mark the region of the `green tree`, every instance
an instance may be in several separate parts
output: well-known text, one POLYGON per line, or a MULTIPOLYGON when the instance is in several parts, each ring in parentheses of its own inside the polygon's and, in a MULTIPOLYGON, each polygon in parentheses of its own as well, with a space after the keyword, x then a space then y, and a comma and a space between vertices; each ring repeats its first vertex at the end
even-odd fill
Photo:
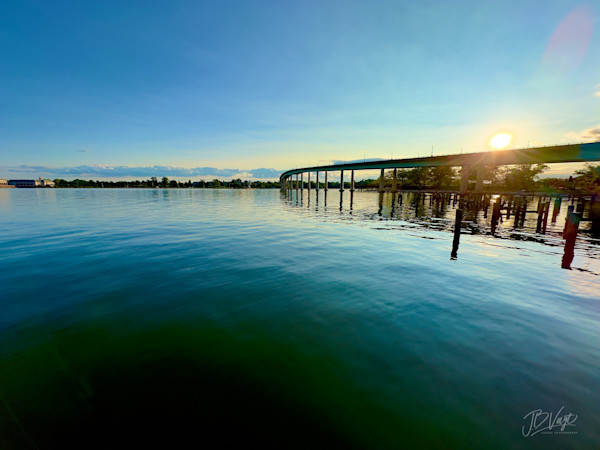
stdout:
POLYGON ((573 184, 576 189, 585 190, 589 190, 598 191, 600 186, 600 164, 594 165, 586 162, 584 169, 577 170, 574 174, 579 175, 573 179, 573 184))
POLYGON ((456 174, 456 168, 449 166, 439 166, 430 168, 428 176, 432 187, 436 189, 446 189, 450 188, 455 184, 456 174))
POLYGON ((513 166, 506 171, 504 177, 504 181, 505 187, 511 190, 534 190, 538 176, 546 170, 548 166, 544 164, 521 164, 519 165, 513 166))
POLYGON ((415 187, 422 188, 428 185, 429 181, 429 167, 419 167, 408 170, 406 174, 407 184, 415 187))

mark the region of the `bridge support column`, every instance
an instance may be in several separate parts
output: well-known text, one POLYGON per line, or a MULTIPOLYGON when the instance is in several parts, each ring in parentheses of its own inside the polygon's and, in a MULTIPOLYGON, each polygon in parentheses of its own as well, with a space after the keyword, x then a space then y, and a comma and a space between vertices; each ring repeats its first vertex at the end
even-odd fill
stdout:
POLYGON ((355 191, 354 190, 355 181, 354 180, 354 170, 352 170, 351 173, 351 192, 355 191))
POLYGON ((325 174, 324 187, 325 192, 329 191, 328 190, 328 173, 326 170, 325 174))
POLYGON ((340 171, 340 192, 343 192, 344 190, 344 179, 343 181, 344 170, 340 171))
POLYGON ((460 192, 465 193, 463 192, 468 192, 468 184, 470 172, 471 168, 468 166, 462 166, 461 183, 461 185, 460 192))
POLYGON ((477 173, 476 186, 475 191, 479 193, 480 192, 482 192, 483 188, 484 167, 482 166, 477 166, 476 173, 477 173))
POLYGON ((319 190, 319 173, 317 170, 316 175, 316 192, 320 191, 319 190))
POLYGON ((398 191, 397 186, 397 170, 395 167, 393 170, 392 189, 392 193, 396 193, 398 191))
POLYGON ((311 185, 310 176, 310 172, 307 173, 308 192, 310 193, 311 185))
POLYGON ((381 193, 385 192, 384 185, 384 177, 385 173, 383 168, 382 168, 380 173, 379 186, 379 192, 381 193))
POLYGON ((300 189, 302 193, 304 187, 304 183, 303 179, 304 179, 303 175, 305 174, 301 173, 300 176, 300 189))
POLYGON ((298 174, 296 174, 295 186, 295 190, 297 191, 299 187, 298 174))

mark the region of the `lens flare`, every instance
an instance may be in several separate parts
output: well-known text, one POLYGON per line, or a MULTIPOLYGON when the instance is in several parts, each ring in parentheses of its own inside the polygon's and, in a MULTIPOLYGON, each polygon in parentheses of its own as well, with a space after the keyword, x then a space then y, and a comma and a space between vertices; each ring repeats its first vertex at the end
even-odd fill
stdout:
POLYGON ((511 135, 507 133, 499 133, 494 136, 490 139, 489 144, 492 147, 496 150, 499 150, 504 148, 508 146, 510 143, 512 139, 512 135, 511 135))

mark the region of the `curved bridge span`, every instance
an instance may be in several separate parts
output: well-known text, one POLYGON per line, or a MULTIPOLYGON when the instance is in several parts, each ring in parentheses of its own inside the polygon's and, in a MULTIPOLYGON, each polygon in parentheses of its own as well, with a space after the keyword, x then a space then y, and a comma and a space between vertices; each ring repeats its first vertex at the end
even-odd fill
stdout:
MULTIPOLYGON (((483 167, 487 165, 504 165, 550 163, 585 162, 600 161, 600 142, 592 143, 542 147, 513 150, 494 151, 474 153, 375 161, 370 161, 292 169, 285 172, 280 176, 281 187, 290 189, 293 183, 292 176, 296 175, 296 188, 298 184, 298 175, 300 175, 303 183, 303 174, 307 173, 310 187, 310 172, 316 172, 316 187, 319 188, 319 172, 325 172, 325 189, 327 189, 327 173, 333 171, 339 171, 341 175, 341 187, 343 191, 343 179, 344 171, 351 171, 351 189, 354 189, 354 171, 380 169, 381 173, 380 182, 380 190, 383 190, 383 174, 385 169, 446 166, 458 166, 462 167, 461 192, 467 192, 469 175, 473 170, 477 171, 476 191, 481 191, 483 183, 483 167)), ((393 191, 397 182, 394 169, 393 191)))

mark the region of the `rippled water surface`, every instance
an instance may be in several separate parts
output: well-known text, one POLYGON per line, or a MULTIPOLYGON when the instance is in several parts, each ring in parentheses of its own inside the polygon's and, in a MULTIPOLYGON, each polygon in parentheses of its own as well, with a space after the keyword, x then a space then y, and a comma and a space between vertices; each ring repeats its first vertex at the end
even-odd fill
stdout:
POLYGON ((272 448, 397 448, 418 446, 496 448, 521 447, 591 448, 600 445, 600 349, 600 261, 597 241, 585 232, 580 235, 571 270, 561 269, 563 212, 545 236, 535 235, 535 225, 516 230, 502 223, 496 237, 489 235, 487 220, 480 214, 466 219, 457 259, 451 259, 453 211, 431 211, 435 206, 406 195, 399 201, 373 192, 355 192, 352 199, 330 189, 326 205, 323 192, 289 198, 274 190, 14 190, 0 190, 0 448, 88 448, 93 446, 195 443, 197 447, 211 443, 246 445, 253 441, 272 448), (577 413, 576 424, 564 430, 575 434, 523 436, 524 416, 535 409, 556 413, 577 413))

